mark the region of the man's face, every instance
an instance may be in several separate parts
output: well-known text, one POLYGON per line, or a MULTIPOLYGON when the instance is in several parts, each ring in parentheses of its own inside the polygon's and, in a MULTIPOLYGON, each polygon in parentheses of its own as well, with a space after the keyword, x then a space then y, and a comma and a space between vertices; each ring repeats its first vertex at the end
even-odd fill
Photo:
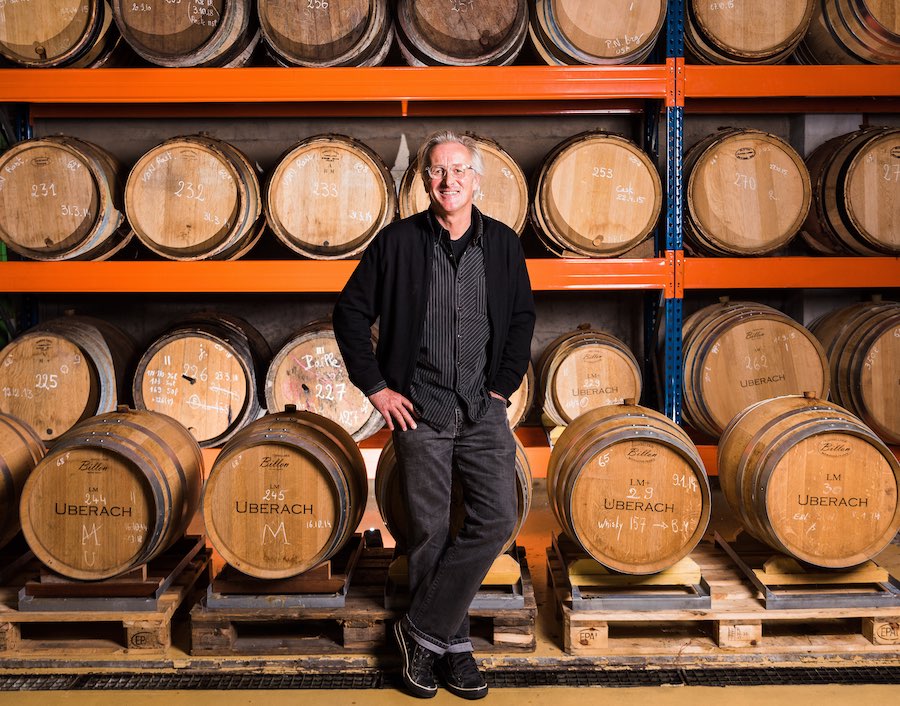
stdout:
POLYGON ((471 154, 466 147, 458 143, 442 143, 431 149, 429 166, 434 167, 443 166, 447 175, 439 179, 425 175, 425 187, 430 197, 433 210, 439 217, 454 216, 471 210, 474 196, 480 183, 479 177, 473 169, 466 169, 462 176, 454 176, 451 166, 458 165, 471 165, 471 154))

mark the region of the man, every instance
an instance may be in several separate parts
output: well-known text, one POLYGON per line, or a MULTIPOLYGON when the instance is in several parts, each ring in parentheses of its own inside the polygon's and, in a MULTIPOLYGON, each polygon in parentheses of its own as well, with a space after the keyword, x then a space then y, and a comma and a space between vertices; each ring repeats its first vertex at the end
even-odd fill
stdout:
POLYGON ((340 296, 334 311, 334 329, 351 381, 367 394, 393 434, 409 523, 408 563, 411 603, 407 614, 393 627, 403 660, 403 680, 411 694, 428 699, 437 693, 436 671, 450 692, 471 700, 485 696, 488 689, 473 657, 469 637, 468 608, 490 566, 506 544, 516 522, 515 447, 506 416, 506 403, 526 373, 535 318, 532 293, 519 238, 509 227, 480 213, 472 204, 484 170, 482 153, 474 139, 447 131, 432 134, 418 152, 418 165, 431 202, 430 209, 387 226, 372 241, 340 296), (451 477, 455 469, 464 492, 465 522, 455 538, 450 537, 451 477), (379 319, 378 350, 372 352, 370 328, 379 319))

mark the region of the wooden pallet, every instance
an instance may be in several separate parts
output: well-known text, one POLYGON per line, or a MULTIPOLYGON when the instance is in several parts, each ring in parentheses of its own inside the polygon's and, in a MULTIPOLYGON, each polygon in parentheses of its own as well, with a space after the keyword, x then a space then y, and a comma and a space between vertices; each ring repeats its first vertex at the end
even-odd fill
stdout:
POLYGON ((900 607, 824 607, 766 610, 761 596, 724 551, 709 542, 701 542, 689 557, 699 566, 710 589, 711 608, 691 610, 573 610, 566 571, 553 552, 548 552, 548 593, 560 622, 564 652, 575 655, 676 655, 680 656, 726 654, 747 651, 758 655, 880 653, 895 655, 900 644, 900 607))
MULTIPOLYGON (((284 606, 245 608, 210 608, 204 598, 191 612, 191 654, 196 655, 253 655, 363 653, 374 654, 393 653, 395 648, 389 634, 389 626, 401 616, 401 611, 384 608, 384 588, 393 553, 391 548, 365 547, 358 561, 342 608, 284 606)), ((470 618, 473 646, 481 652, 532 651, 535 647, 536 604, 530 576, 523 560, 524 608, 513 610, 470 610, 470 618)))
POLYGON ((127 582, 131 595, 117 597, 113 587, 124 583, 115 579, 88 583, 49 579, 44 568, 35 559, 0 588, 0 658, 10 658, 39 655, 63 657, 75 654, 107 656, 134 653, 147 654, 165 651, 172 643, 173 617, 181 605, 188 605, 207 578, 211 553, 200 539, 178 544, 142 569, 142 575, 152 594, 137 597, 133 579, 127 582), (27 602, 27 609, 21 609, 23 597, 27 602), (133 607, 124 609, 116 605, 133 607))

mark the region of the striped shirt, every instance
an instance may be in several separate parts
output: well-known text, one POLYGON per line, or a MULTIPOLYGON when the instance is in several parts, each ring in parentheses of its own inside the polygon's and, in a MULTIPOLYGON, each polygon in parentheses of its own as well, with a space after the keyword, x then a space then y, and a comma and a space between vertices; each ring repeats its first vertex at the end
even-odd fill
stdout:
POLYGON ((473 208, 472 240, 458 261, 454 257, 449 235, 429 213, 433 236, 433 267, 423 333, 412 382, 410 397, 420 418, 431 426, 440 429, 446 428, 452 420, 455 409, 459 404, 470 421, 476 421, 484 415, 490 403, 486 382, 490 325, 487 309, 487 294, 484 255, 482 244, 483 224, 480 213, 473 208))

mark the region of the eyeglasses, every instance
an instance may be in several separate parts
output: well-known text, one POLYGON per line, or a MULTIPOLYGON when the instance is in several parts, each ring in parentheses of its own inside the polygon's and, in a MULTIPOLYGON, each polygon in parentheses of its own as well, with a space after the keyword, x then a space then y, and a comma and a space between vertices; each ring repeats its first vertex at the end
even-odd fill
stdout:
POLYGON ((453 164, 448 167, 441 165, 429 166, 424 169, 429 178, 437 180, 442 180, 449 174, 458 179, 463 178, 472 166, 467 164, 453 164))

